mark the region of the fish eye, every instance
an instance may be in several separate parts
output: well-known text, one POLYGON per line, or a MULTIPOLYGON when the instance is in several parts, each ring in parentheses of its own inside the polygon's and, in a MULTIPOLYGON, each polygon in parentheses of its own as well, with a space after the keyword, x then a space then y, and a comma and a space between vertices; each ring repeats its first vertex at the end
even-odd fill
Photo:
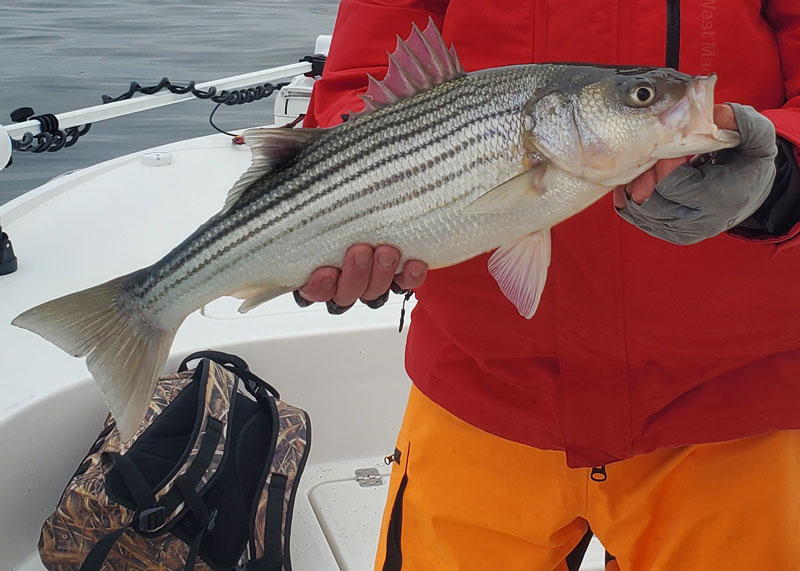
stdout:
POLYGON ((656 97, 656 92, 654 86, 649 83, 638 83, 630 90, 629 95, 632 104, 636 107, 644 107, 653 103, 656 97))

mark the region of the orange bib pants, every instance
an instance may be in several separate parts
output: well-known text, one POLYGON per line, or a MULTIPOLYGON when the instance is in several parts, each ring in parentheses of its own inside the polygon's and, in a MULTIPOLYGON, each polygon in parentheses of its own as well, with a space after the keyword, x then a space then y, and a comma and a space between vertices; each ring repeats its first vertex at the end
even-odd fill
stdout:
POLYGON ((565 558, 584 535, 589 524, 622 571, 800 571, 800 431, 782 431, 741 440, 665 449, 611 464, 603 469, 568 469, 563 452, 541 450, 490 435, 456 418, 413 388, 397 444, 375 568, 382 571, 468 571, 475 570, 518 571, 566 571, 565 558))

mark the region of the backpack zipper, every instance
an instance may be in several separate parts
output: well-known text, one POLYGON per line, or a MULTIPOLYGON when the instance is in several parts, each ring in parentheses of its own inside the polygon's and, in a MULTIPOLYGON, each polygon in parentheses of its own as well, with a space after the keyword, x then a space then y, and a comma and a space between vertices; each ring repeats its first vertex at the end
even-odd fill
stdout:
POLYGON ((677 70, 679 66, 680 44, 680 0, 666 0, 667 4, 667 30, 666 53, 666 66, 677 70))

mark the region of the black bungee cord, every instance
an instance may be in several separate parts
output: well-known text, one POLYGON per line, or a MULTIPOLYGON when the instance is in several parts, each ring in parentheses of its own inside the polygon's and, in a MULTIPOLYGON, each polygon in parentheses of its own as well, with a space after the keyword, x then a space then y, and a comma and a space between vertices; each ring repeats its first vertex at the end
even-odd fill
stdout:
MULTIPOLYGON (((288 82, 273 84, 268 82, 256 86, 235 90, 225 90, 219 91, 213 86, 206 90, 196 89, 196 82, 191 81, 184 85, 173 84, 168 78, 164 77, 157 84, 150 86, 141 86, 138 82, 132 81, 127 91, 116 97, 101 95, 104 104, 130 99, 138 93, 151 95, 166 89, 174 94, 183 95, 189 93, 198 99, 209 100, 217 104, 210 113, 209 122, 212 128, 221 133, 235 138, 235 135, 218 127, 213 120, 216 111, 223 105, 233 106, 251 103, 268 97, 288 84, 288 82)), ((10 113, 12 121, 16 123, 36 119, 40 124, 41 132, 37 134, 26 132, 18 139, 11 138, 13 152, 29 152, 34 153, 55 152, 73 146, 83 136, 89 132, 92 124, 61 129, 57 117, 53 114, 36 115, 32 107, 22 107, 10 113)))

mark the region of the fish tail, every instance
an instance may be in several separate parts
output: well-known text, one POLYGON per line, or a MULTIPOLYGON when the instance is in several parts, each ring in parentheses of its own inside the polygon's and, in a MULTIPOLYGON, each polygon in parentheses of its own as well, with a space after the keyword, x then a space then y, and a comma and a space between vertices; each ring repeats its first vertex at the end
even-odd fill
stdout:
POLYGON ((75 357, 87 357, 87 366, 101 388, 122 437, 127 442, 137 431, 150 403, 157 379, 165 364, 177 327, 165 328, 146 316, 140 306, 135 303, 126 288, 135 274, 130 274, 97 286, 44 303, 21 314, 11 323, 36 333, 75 357))

